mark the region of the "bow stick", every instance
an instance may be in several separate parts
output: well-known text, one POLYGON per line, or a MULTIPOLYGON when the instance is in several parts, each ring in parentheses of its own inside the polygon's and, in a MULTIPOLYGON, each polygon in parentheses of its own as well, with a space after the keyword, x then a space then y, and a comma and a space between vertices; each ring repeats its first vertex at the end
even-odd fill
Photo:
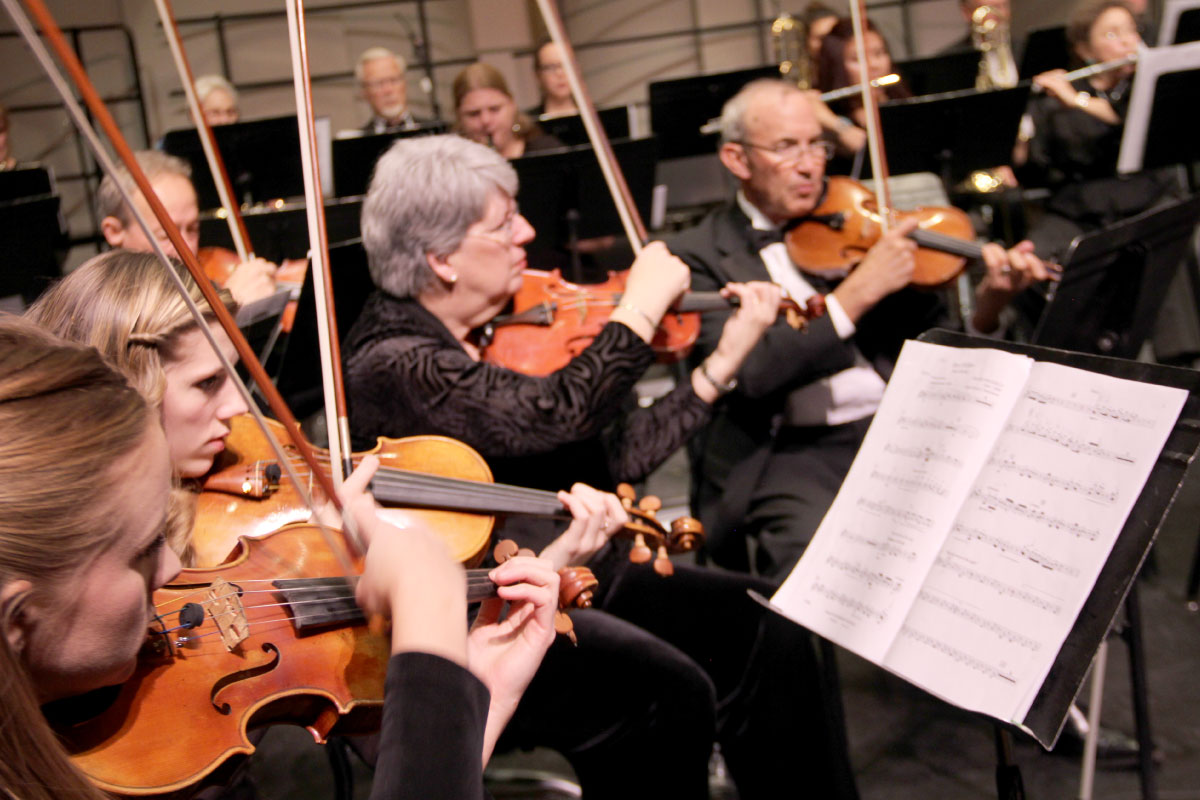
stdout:
MULTIPOLYGON (((307 442, 298 434, 299 426, 209 281, 138 164, 131 149, 42 0, 23 0, 29 16, 20 7, 17 0, 0 0, 60 95, 67 109, 98 161, 108 174, 116 175, 117 168, 37 33, 29 17, 36 19, 45 37, 61 61, 90 111, 101 127, 207 302, 275 414, 285 426, 297 450, 330 500, 340 512, 342 507, 332 483, 322 469, 307 442)), ((219 346, 203 314, 193 300, 153 232, 149 222, 137 207, 131 192, 119 181, 114 181, 128 207, 178 288, 185 303, 258 422, 285 470, 310 508, 314 506, 279 443, 271 433, 254 399, 219 346)), ((352 565, 318 515, 317 525, 348 575, 355 573, 352 565)), ((361 552, 352 518, 345 516, 343 520, 347 546, 361 552)))
POLYGON ((607 136, 601 124, 594 105, 581 78, 575 53, 565 33, 565 28, 555 0, 536 0, 552 40, 559 48, 569 85, 607 185, 611 193, 623 226, 635 255, 639 254, 649 237, 607 136))
POLYGON ((347 412, 331 277, 328 269, 329 251, 316 145, 316 139, 303 5, 302 0, 286 0, 300 140, 310 247, 310 256, 317 313, 317 323, 331 467, 336 485, 340 486, 345 476, 353 470, 347 412))
POLYGON ((249 235, 234 196, 232 184, 221 155, 216 145, 212 128, 205 119, 195 87, 194 75, 182 44, 182 39, 169 0, 155 0, 161 24, 167 39, 210 171, 222 205, 226 212, 226 219, 239 259, 244 262, 253 258, 249 235))
POLYGON ((881 232, 886 234, 892 222, 892 208, 889 183, 889 177, 878 113, 878 105, 872 89, 867 62, 865 39, 865 29, 866 19, 865 0, 854 0, 850 5, 859 69, 859 78, 871 165, 876 187, 881 232))

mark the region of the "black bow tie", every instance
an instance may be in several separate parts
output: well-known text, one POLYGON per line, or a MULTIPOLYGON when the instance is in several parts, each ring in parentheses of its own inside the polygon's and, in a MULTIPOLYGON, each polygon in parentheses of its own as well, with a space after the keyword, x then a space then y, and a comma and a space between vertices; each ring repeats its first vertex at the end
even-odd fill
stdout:
POLYGON ((777 228, 763 230, 750 227, 748 233, 748 238, 756 253, 770 245, 783 242, 783 232, 777 228))

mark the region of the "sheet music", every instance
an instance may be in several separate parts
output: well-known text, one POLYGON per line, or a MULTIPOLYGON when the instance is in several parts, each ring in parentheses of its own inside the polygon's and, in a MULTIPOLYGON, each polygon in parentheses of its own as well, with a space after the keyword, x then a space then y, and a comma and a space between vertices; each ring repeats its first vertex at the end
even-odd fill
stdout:
POLYGON ((992 442, 1000 432, 1034 362, 1026 357, 993 350, 965 350, 912 341, 906 343, 873 423, 839 493, 800 562, 771 601, 783 614, 870 660, 881 662, 903 621, 985 459, 992 442))
POLYGON ((956 519, 883 665, 959 706, 1013 721, 1023 719, 1091 590, 1183 406, 1187 392, 1039 362, 956 519))
POLYGON ((957 705, 1007 720, 1023 719, 1083 605, 1187 398, 1186 391, 1120 379, 991 350, 968 350, 909 341, 855 464, 807 552, 771 602, 785 615, 957 705))

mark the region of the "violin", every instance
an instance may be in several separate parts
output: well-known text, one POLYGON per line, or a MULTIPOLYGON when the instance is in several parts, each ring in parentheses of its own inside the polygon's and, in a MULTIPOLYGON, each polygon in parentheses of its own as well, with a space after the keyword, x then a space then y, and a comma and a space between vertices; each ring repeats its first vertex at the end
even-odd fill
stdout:
MULTIPOLYGON (((564 280, 558 270, 550 272, 526 269, 520 289, 514 297, 512 312, 494 319, 477 332, 476 339, 483 360, 526 374, 544 376, 561 368, 583 351, 600 332, 621 300, 628 272, 609 272, 609 279, 603 283, 580 285, 564 280)), ((695 343, 700 332, 700 313, 727 308, 737 303, 736 298, 727 298, 716 292, 688 292, 662 318, 651 344, 660 363, 672 363, 683 358, 695 343)), ((802 329, 808 321, 824 314, 823 298, 813 297, 804 306, 788 298, 781 299, 780 310, 795 329, 802 329)))
MULTIPOLYGON (((480 562, 490 539, 495 515, 520 514, 569 520, 556 493, 495 483, 484 459, 470 446, 448 437, 427 435, 395 439, 380 437, 372 450, 352 455, 356 462, 366 455, 376 455, 381 462, 372 484, 372 493, 381 504, 401 507, 381 508, 380 515, 401 528, 419 522, 439 534, 457 561, 472 566, 480 562)), ((312 511, 283 474, 276 457, 252 418, 244 415, 231 420, 232 431, 212 470, 202 481, 191 542, 198 564, 218 564, 238 553, 240 537, 262 537, 283 526, 307 521, 312 511)), ((631 522, 617 535, 635 540, 629 559, 635 563, 646 563, 656 550, 655 571, 663 575, 672 574, 668 554, 690 551, 703 541, 703 527, 694 518, 678 518, 666 529, 654 516, 662 503, 650 496, 637 501, 631 487, 618 488, 631 522)), ((311 478, 311 473, 290 446, 284 446, 300 479, 311 478)), ((268 421, 280 441, 287 440, 282 424, 268 421)), ((328 453, 315 447, 318 462, 328 467, 328 453)), ((319 496, 314 485, 308 490, 319 496)))
MULTIPOLYGON (((332 735, 379 730, 391 641, 384 633, 370 629, 354 598, 354 577, 347 577, 315 527, 295 524, 257 540, 243 540, 237 559, 212 569, 188 569, 153 595, 157 616, 133 676, 125 684, 89 694, 87 717, 57 727, 73 762, 104 791, 124 795, 160 794, 185 789, 205 779, 220 780, 233 765, 231 758, 255 751, 247 733, 254 728, 286 722, 305 726, 320 743, 332 735)), ((560 607, 589 606, 596 580, 585 567, 561 571, 560 607)), ((468 570, 467 599, 472 604, 496 595, 486 570, 468 570)))
MULTIPOLYGON (((808 216, 794 223, 784 236, 790 259, 806 272, 842 274, 859 262, 884 232, 881 209, 873 193, 860 183, 844 176, 829 176, 821 202, 808 216)), ((891 219, 897 223, 910 219, 918 219, 918 227, 908 236, 917 242, 916 265, 910 285, 926 288, 938 288, 952 281, 960 274, 968 259, 982 257, 982 246, 974 241, 974 228, 966 213, 954 207, 923 207, 908 211, 891 211, 891 219)))
MULTIPOLYGON (((285 333, 290 332, 298 305, 297 296, 303 283, 308 266, 306 259, 286 259, 281 262, 275 275, 275 283, 277 287, 290 289, 293 293, 293 297, 286 306, 280 321, 280 330, 285 333)), ((219 286, 223 287, 243 260, 236 251, 216 246, 206 246, 198 249, 197 258, 206 275, 219 286)))

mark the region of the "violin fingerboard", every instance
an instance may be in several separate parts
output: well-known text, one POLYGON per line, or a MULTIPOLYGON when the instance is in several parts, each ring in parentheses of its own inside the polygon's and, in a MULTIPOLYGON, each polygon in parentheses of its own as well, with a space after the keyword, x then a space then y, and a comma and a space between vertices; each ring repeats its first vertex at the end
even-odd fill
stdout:
POLYGON ((342 577, 275 580, 272 584, 279 590, 289 612, 295 630, 298 635, 319 631, 333 626, 366 623, 365 617, 356 603, 354 588, 346 578, 342 577))

